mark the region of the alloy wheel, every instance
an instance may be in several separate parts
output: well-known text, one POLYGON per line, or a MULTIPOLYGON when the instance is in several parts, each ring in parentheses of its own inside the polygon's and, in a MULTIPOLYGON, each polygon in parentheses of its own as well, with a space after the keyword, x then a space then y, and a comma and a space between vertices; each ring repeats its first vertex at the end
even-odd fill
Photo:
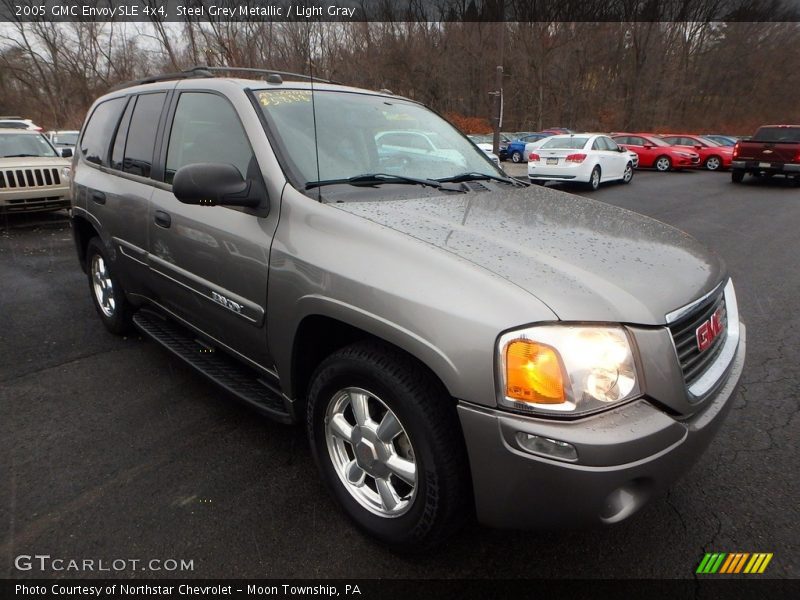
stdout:
POLYGON ((116 308, 116 304, 111 276, 102 256, 96 253, 92 259, 91 265, 92 287, 96 300, 101 310, 106 317, 113 317, 116 308))
POLYGON ((662 157, 657 160, 656 165, 657 170, 662 171, 667 171, 670 167, 670 163, 669 159, 665 157, 662 157))
POLYGON ((336 392, 330 400, 325 415, 325 437, 328 451, 335 471, 344 487, 357 502, 372 513, 382 517, 393 518, 404 514, 411 508, 418 486, 417 465, 410 439, 396 414, 376 395, 362 388, 349 387, 336 392))

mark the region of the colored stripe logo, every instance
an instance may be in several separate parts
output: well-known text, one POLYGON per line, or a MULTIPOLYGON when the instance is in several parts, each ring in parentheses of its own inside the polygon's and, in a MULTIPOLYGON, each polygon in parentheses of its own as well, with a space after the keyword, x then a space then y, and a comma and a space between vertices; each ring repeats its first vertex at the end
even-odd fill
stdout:
POLYGON ((773 553, 706 553, 696 570, 696 574, 762 574, 773 557, 773 553))

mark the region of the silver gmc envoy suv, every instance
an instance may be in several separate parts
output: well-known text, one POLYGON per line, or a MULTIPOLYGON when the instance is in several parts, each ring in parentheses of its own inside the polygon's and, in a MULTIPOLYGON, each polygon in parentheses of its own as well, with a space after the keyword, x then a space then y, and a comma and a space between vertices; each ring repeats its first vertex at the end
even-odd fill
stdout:
POLYGON ((362 530, 399 550, 420 549, 441 541, 474 512, 482 523, 510 529, 622 522, 686 471, 706 448, 730 407, 745 359, 745 327, 740 323, 734 287, 722 261, 687 235, 660 222, 612 206, 510 179, 445 119, 410 99, 271 71, 256 79, 238 79, 201 67, 132 83, 98 99, 86 117, 73 165, 72 222, 77 251, 99 316, 112 333, 134 326, 239 399, 281 422, 304 423, 320 474, 335 500, 362 530), (419 145, 422 137, 435 141, 436 152, 419 145))

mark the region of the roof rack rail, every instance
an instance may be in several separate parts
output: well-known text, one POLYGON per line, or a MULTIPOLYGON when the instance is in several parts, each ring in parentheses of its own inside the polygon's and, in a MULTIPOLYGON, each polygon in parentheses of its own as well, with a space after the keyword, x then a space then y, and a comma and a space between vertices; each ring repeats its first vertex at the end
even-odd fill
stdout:
POLYGON ((164 81, 184 79, 196 77, 212 77, 211 72, 203 70, 198 67, 179 72, 155 75, 136 80, 125 82, 112 87, 110 91, 115 91, 139 85, 164 81))
MULTIPOLYGON (((265 74, 268 76, 273 75, 285 76, 300 79, 317 81, 325 83, 341 83, 332 80, 324 79, 319 77, 291 72, 270 69, 266 69, 247 67, 222 67, 194 66, 187 71, 193 71, 198 70, 210 72, 247 72, 265 74)), ((275 83, 281 83, 276 80, 275 83)))
POLYGON ((276 70, 245 67, 213 67, 198 65, 180 72, 159 74, 140 79, 127 82, 112 87, 110 91, 115 91, 139 85, 164 81, 204 77, 212 77, 214 73, 223 72, 248 72, 266 74, 265 79, 270 83, 282 83, 282 76, 317 81, 325 83, 340 83, 334 81, 297 73, 276 70))

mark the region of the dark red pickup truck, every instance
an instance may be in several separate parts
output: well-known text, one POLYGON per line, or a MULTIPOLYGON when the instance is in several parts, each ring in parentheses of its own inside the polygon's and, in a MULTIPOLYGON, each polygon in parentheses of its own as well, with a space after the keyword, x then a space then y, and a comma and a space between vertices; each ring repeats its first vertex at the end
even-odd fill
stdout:
POLYGON ((741 183, 746 173, 758 177, 768 177, 778 174, 794 178, 795 184, 800 185, 800 125, 770 125, 760 127, 752 138, 738 141, 734 146, 732 161, 732 182, 741 183))

